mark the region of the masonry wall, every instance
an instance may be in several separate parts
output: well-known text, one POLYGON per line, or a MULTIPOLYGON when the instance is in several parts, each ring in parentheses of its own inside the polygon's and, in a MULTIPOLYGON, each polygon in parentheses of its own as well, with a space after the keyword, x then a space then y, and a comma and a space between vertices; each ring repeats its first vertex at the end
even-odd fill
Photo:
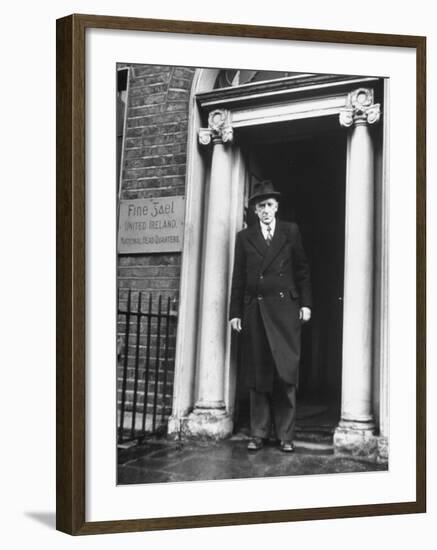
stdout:
MULTIPOLYGON (((126 126, 122 158, 120 199, 130 199, 185 195, 186 157, 190 91, 195 69, 179 67, 142 65, 122 65, 130 68, 126 115, 126 126)), ((150 328, 151 344, 147 352, 147 319, 143 320, 142 334, 138 350, 135 342, 136 318, 131 316, 129 342, 127 358, 128 374, 126 398, 130 410, 135 382, 135 372, 136 354, 140 355, 138 378, 141 403, 146 381, 145 367, 147 353, 149 357, 148 398, 149 408, 153 406, 153 394, 156 382, 155 372, 156 356, 159 347, 158 395, 158 416, 168 416, 171 412, 172 391, 180 277, 181 253, 155 253, 151 254, 118 254, 117 278, 119 309, 126 311, 129 290, 131 294, 131 309, 136 310, 140 291, 142 293, 143 311, 147 311, 151 300, 153 312, 157 312, 159 296, 165 313, 170 299, 171 316, 168 333, 168 347, 165 358, 164 340, 166 335, 165 318, 161 322, 161 336, 158 342, 158 320, 153 317, 150 328), (162 396, 165 376, 167 387, 164 412, 162 396), (169 373, 164 374, 164 361, 168 366, 169 373)), ((120 402, 126 346, 126 317, 119 314, 117 335, 118 355, 118 396, 120 402)))

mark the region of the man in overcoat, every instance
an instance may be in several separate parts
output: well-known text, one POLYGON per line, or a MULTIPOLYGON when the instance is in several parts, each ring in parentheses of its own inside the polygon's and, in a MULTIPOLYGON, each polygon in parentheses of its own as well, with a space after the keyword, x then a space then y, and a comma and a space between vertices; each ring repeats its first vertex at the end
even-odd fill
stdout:
POLYGON ((268 437, 273 420, 277 437, 284 452, 292 452, 296 415, 296 396, 301 344, 301 325, 311 318, 311 293, 309 268, 298 227, 295 223, 284 222, 276 219, 280 193, 275 190, 271 181, 267 180, 256 184, 249 200, 249 208, 253 208, 258 218, 255 224, 239 232, 236 239, 229 317, 232 329, 242 333, 242 365, 245 381, 250 391, 251 440, 248 445, 248 450, 259 450, 268 437))

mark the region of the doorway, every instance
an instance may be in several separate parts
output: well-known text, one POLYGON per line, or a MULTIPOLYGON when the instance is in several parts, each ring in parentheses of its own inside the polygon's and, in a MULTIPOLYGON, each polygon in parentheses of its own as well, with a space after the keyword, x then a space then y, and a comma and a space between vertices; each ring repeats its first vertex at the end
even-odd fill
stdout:
MULTIPOLYGON (((328 128, 321 132, 319 127, 317 132, 301 134, 297 137, 263 132, 242 139, 242 148, 247 164, 249 187, 256 181, 262 179, 271 179, 275 187, 281 194, 278 216, 280 220, 296 222, 299 226, 310 265, 313 295, 312 321, 302 328, 302 350, 298 394, 298 423, 335 423, 339 420, 341 403, 343 282, 344 272, 345 183, 346 179, 346 134, 340 130, 328 128)), ((247 431, 249 426, 249 392, 243 388, 238 375, 237 379, 235 431, 247 431)), ((247 208, 245 217, 248 226, 258 220, 247 208)))

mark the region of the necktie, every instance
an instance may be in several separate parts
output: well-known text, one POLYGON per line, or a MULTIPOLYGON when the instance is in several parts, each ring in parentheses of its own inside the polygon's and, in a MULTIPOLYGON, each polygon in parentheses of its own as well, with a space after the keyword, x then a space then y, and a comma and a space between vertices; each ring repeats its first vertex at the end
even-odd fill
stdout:
POLYGON ((266 242, 267 246, 270 246, 272 238, 271 230, 272 230, 270 225, 267 225, 267 231, 266 242))

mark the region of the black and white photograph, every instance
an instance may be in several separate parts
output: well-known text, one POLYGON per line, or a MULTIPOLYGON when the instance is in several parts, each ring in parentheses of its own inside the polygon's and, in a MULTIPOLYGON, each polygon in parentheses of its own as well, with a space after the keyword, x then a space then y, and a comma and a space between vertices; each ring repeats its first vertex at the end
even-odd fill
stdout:
POLYGON ((260 68, 210 68, 118 62, 115 70, 116 90, 117 179, 115 183, 117 231, 117 328, 114 334, 117 418, 117 485, 187 482, 269 477, 384 472, 390 466, 388 347, 388 196, 387 144, 389 136, 389 78, 383 76, 296 72, 281 72, 260 68))

